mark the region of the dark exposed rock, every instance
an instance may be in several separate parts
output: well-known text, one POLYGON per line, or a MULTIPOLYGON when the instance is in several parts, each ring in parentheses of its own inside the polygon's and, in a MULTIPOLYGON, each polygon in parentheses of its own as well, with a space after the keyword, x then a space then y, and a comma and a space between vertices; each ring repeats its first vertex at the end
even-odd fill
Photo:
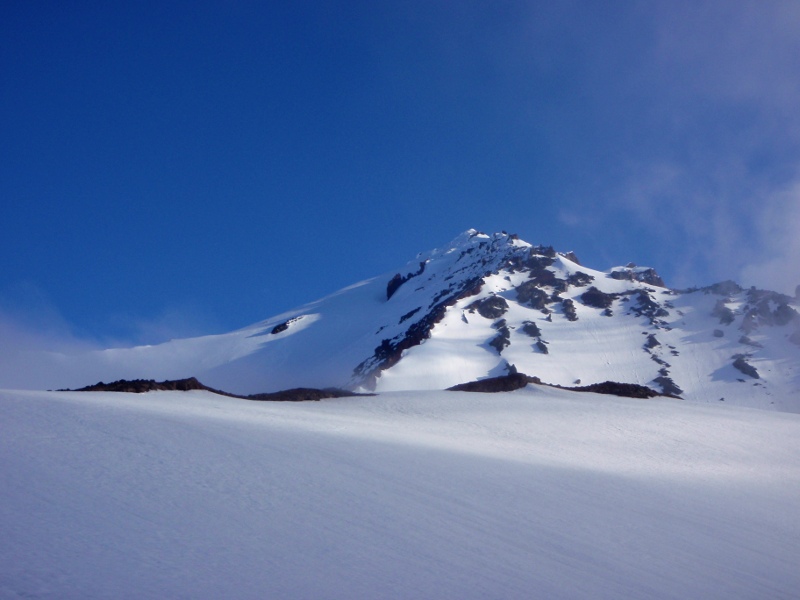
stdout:
POLYGON ((421 310, 421 307, 417 307, 402 316, 399 321, 400 324, 407 320, 415 314, 420 310, 421 310))
POLYGON ((745 374, 755 379, 760 379, 760 375, 758 373, 756 368, 751 365, 747 362, 747 355, 738 354, 733 356, 734 360, 733 365, 736 369, 745 374))
POLYGON ((566 253, 562 253, 562 256, 567 259, 574 263, 579 265, 581 264, 577 256, 576 255, 573 251, 570 251, 566 253))
POLYGON ((763 345, 750 339, 748 336, 742 335, 744 336, 741 336, 739 340, 738 340, 740 344, 748 345, 757 348, 763 348, 763 345))
POLYGON ((388 301, 403 284, 412 278, 422 274, 424 271, 426 263, 424 261, 419 263, 419 269, 415 272, 403 276, 398 273, 391 279, 387 285, 387 299, 388 301))
POLYGON ((647 316, 653 324, 658 317, 664 317, 669 316, 668 312, 656 302, 653 299, 647 291, 643 290, 639 290, 635 293, 636 299, 636 303, 628 310, 638 316, 647 316))
POLYGON ((541 383, 540 379, 536 377, 531 377, 521 373, 510 373, 507 375, 489 378, 479 380, 460 384, 447 388, 447 391, 456 391, 477 392, 492 393, 512 391, 526 387, 530 383, 541 383))
POLYGON ((441 301, 444 298, 452 294, 453 290, 449 287, 439 291, 433 298, 429 306, 431 308, 441 301))
POLYGON ((370 396, 374 394, 360 394, 347 390, 336 388, 317 389, 313 388, 297 388, 269 393, 254 394, 245 396, 233 394, 205 386, 192 376, 191 378, 176 380, 167 380, 160 382, 153 380, 138 379, 134 380, 120 380, 106 384, 102 382, 72 391, 145 393, 152 391, 179 391, 202 390, 229 397, 251 400, 264 401, 300 401, 357 396, 370 396))
POLYGON ((153 391, 178 391, 201 390, 211 391, 225 395, 231 395, 208 387, 199 382, 195 377, 177 380, 167 380, 160 382, 142 379, 128 380, 121 379, 107 384, 102 382, 71 391, 90 392, 98 391, 107 392, 142 393, 153 391))
POLYGON ((527 259, 524 259, 523 266, 535 273, 537 273, 546 269, 546 267, 551 266, 555 262, 553 257, 542 255, 536 252, 535 249, 531 249, 530 253, 527 259))
POLYGON ((284 322, 275 326, 271 331, 272 335, 277 334, 282 332, 288 330, 288 322, 284 322))
POLYGON ((609 308, 618 296, 615 294, 607 294, 592 286, 580 296, 581 300, 585 305, 597 308, 609 308))
POLYGON ((538 254, 535 248, 532 248, 524 254, 516 254, 509 257, 506 266, 511 272, 526 271, 532 271, 536 273, 543 270, 554 263, 554 258, 538 254))
POLYGON ((546 286, 550 286, 559 291, 565 291, 567 288, 567 282, 558 278, 554 273, 546 268, 555 262, 555 252, 550 248, 537 247, 531 249, 529 257, 522 262, 522 266, 529 272, 529 279, 537 286, 541 287, 546 286))
POLYGON ((761 325, 773 326, 784 326, 794 321, 800 322, 800 316, 790 304, 794 300, 786 295, 776 292, 752 288, 745 293, 748 302, 744 310, 745 316, 741 328, 745 333, 749 333, 761 325), (774 311, 771 306, 775 306, 774 311))
POLYGON ((787 304, 780 304, 773 312, 773 323, 777 326, 782 326, 788 324, 794 319, 798 317, 798 312, 787 304))
POLYGON ((652 389, 638 384, 624 383, 605 381, 605 382, 576 387, 564 387, 564 389, 583 392, 589 392, 635 398, 640 398, 644 399, 659 396, 660 394, 652 389))
POLYGON ((653 268, 639 269, 625 267, 613 271, 608 275, 614 279, 619 280, 640 281, 640 282, 661 287, 666 287, 664 281, 653 268))
POLYGON ((731 280, 728 280, 716 283, 703 289, 704 293, 710 293, 727 297, 738 293, 744 290, 737 283, 731 280))
MULTIPOLYGON (((670 367, 671 365, 665 361, 654 354, 650 353, 650 359, 658 364, 663 366, 666 367, 670 367)), ((645 350, 648 351, 649 353, 649 350, 645 350)))
POLYGON ((567 277, 567 283, 576 287, 582 287, 591 283, 594 279, 594 277, 581 271, 576 272, 567 277))
POLYGON ((531 307, 537 309, 543 309, 550 300, 548 293, 538 287, 537 283, 533 280, 529 280, 524 282, 516 288, 517 297, 517 301, 522 304, 526 304, 531 307))
POLYGON ((485 318, 490 319, 496 319, 502 316, 508 309, 508 304, 506 300, 499 296, 493 295, 474 302, 467 307, 469 310, 477 310, 478 313, 485 318))
POLYGON ((772 302, 776 304, 786 304, 792 301, 792 298, 784 294, 778 292, 767 290, 762 290, 751 287, 746 294, 749 302, 754 305, 758 305, 767 302, 772 302))
POLYGON ((572 299, 564 299, 562 302, 563 311, 568 320, 573 321, 577 321, 578 319, 574 303, 572 299))
POLYGON ((735 314, 726 304, 726 299, 719 299, 716 303, 714 308, 711 313, 712 316, 719 319, 720 324, 727 325, 732 323, 735 319, 735 314))
POLYGON ((550 286, 557 292, 565 292, 568 286, 566 281, 558 278, 554 272, 546 269, 537 272, 532 270, 529 272, 529 278, 536 286, 541 287, 550 286))
MULTIPOLYGON (((275 335, 287 330, 291 324, 296 322, 302 319, 304 315, 302 315, 291 318, 288 320, 273 327, 269 332, 269 334, 275 335)), ((267 335, 267 331, 262 331, 250 337, 253 337, 267 335)))
POLYGON ((250 395, 245 398, 258 401, 296 402, 305 401, 318 401, 324 399, 358 396, 372 396, 375 394, 361 394, 337 388, 327 388, 323 389, 311 388, 294 388, 271 393, 263 393, 250 395))
POLYGON ((749 334, 753 331, 758 328, 758 323, 757 312, 754 310, 749 310, 744 315, 740 329, 746 333, 744 334, 749 334))
POLYGON ((680 397, 683 391, 668 375, 663 374, 653 380, 657 384, 661 387, 664 395, 676 397, 680 397))
POLYGON ((498 331, 498 335, 491 340, 488 345, 492 346, 500 354, 502 353, 503 349, 510 345, 510 332, 505 320, 503 318, 492 326, 498 331))
POLYGON ((645 343, 645 347, 649 349, 656 347, 661 345, 659 341, 656 339, 655 335, 651 333, 652 334, 649 334, 647 338, 647 342, 645 343))
POLYGON ((551 246, 547 246, 539 245, 531 248, 531 254, 542 255, 554 259, 556 255, 555 249, 551 246))
POLYGON ((444 318, 447 308, 462 299, 478 294, 482 288, 483 282, 482 277, 474 277, 465 281, 461 285, 450 291, 449 295, 441 300, 422 318, 410 326, 406 332, 390 339, 383 339, 380 345, 375 348, 373 355, 369 357, 356 366, 353 372, 353 378, 359 384, 373 390, 380 372, 393 366, 400 360, 403 351, 418 345, 430 337, 430 333, 433 327, 444 318))
POLYGON ((522 325, 521 330, 527 335, 531 337, 541 337, 541 332, 538 326, 534 322, 530 321, 524 321, 522 325))
POLYGON ((535 323, 531 321, 524 321, 521 328, 522 332, 531 337, 538 339, 534 345, 535 349, 544 354, 550 354, 545 341, 541 339, 541 331, 535 323))

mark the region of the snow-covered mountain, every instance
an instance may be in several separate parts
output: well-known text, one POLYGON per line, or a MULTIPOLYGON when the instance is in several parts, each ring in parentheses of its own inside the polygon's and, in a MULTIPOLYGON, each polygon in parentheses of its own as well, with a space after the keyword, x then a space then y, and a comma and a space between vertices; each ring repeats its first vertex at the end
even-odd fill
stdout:
POLYGON ((239 393, 262 392, 298 386, 332 386, 381 391, 436 389, 517 370, 557 385, 584 385, 608 380, 641 384, 685 399, 800 412, 800 318, 797 311, 798 299, 774 292, 743 288, 730 281, 699 289, 677 290, 668 288, 654 269, 631 264, 600 272, 582 265, 574 254, 532 245, 506 233, 488 235, 470 229, 442 248, 418 255, 403 268, 350 286, 327 297, 231 333, 172 341, 160 345, 99 351, 71 357, 53 357, 52 373, 62 374, 62 380, 49 382, 52 387, 82 385, 101 379, 199 377, 205 384, 239 393))

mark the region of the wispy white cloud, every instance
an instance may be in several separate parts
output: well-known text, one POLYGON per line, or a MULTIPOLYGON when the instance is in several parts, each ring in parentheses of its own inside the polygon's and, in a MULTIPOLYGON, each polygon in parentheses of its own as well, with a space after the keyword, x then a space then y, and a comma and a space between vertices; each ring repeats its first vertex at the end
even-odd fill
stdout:
POLYGON ((788 187, 778 191, 763 199, 754 199, 763 205, 753 226, 761 245, 741 270, 741 280, 750 285, 776 290, 793 295, 800 284, 800 177, 788 187))
POLYGON ((641 106, 631 105, 629 127, 647 132, 635 135, 633 144, 619 152, 619 171, 606 175, 597 187, 601 202, 585 203, 581 207, 599 221, 625 218, 663 247, 660 265, 670 272, 672 285, 703 284, 721 278, 737 278, 741 283, 792 292, 800 280, 797 265, 800 249, 800 123, 800 72, 797 61, 800 51, 800 4, 793 1, 679 1, 639 7, 635 22, 653 34, 626 71, 615 74, 614 87, 638 91, 641 106))
POLYGON ((97 361, 89 358, 91 352, 102 349, 161 343, 170 339, 207 334, 221 330, 218 322, 199 306, 191 304, 166 308, 151 318, 119 314, 112 318, 117 335, 98 338, 82 337, 38 286, 30 282, 20 282, 0 291, 0 388, 53 388, 78 387, 97 382, 97 361))

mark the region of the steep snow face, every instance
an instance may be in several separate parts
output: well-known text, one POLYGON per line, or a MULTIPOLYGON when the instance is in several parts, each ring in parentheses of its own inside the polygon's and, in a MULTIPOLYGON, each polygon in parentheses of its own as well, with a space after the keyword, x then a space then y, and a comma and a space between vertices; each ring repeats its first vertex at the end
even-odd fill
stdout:
POLYGON ((534 246, 506 233, 488 235, 470 229, 442 248, 418 255, 402 269, 359 283, 310 304, 228 334, 172 341, 158 346, 108 350, 77 356, 53 356, 41 358, 50 378, 42 382, 48 387, 75 387, 102 379, 199 377, 205 384, 243 394, 301 386, 336 387, 383 391, 445 388, 459 383, 516 370, 558 385, 590 384, 609 380, 647 385, 656 390, 688 399, 800 412, 800 324, 795 299, 769 291, 744 290, 731 281, 696 290, 669 290, 654 269, 630 264, 602 272, 581 265, 573 253, 558 253, 552 247, 534 246))

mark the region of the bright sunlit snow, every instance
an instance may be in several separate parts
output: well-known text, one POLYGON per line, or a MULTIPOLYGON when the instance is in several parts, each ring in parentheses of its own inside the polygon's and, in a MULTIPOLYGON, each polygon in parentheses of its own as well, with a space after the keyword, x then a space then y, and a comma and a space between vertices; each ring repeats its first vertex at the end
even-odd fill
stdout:
POLYGON ((298 404, 251 402, 201 392, 113 393, 0 392, 3 429, 0 445, 3 479, 0 504, 0 592, 1 598, 476 598, 648 598, 786 598, 795 598, 800 585, 800 415, 716 405, 704 406, 671 399, 633 400, 530 386, 520 392, 492 395, 442 392, 408 392, 298 404))

